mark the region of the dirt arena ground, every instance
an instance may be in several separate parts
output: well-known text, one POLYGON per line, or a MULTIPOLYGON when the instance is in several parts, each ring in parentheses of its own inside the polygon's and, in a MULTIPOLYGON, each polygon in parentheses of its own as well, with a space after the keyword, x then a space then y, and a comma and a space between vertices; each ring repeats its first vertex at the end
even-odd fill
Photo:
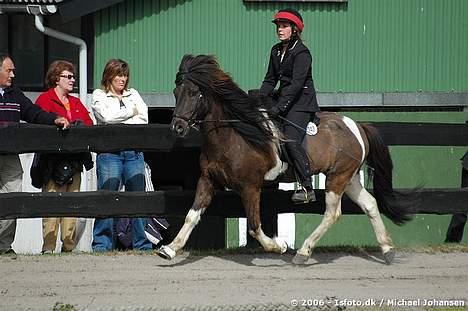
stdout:
POLYGON ((198 256, 185 253, 171 261, 166 261, 153 254, 117 253, 102 255, 83 254, 32 256, 20 256, 16 259, 0 256, 0 310, 208 310, 291 310, 328 309, 351 309, 362 304, 367 309, 398 309, 404 306, 419 307, 448 304, 468 303, 468 252, 444 253, 398 252, 393 265, 384 265, 379 254, 362 251, 357 253, 331 252, 316 253, 304 266, 291 265, 292 254, 233 254, 198 256))

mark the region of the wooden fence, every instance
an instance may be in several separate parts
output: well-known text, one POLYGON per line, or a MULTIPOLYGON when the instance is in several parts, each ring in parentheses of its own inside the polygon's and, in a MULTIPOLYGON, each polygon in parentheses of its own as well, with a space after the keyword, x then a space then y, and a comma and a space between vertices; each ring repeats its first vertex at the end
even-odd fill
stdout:
MULTIPOLYGON (((0 154, 38 152, 68 152, 91 151, 96 152, 132 149, 145 151, 176 152, 193 151, 192 156, 196 155, 201 143, 201 138, 195 130, 185 139, 176 138, 170 133, 169 126, 160 124, 131 126, 117 125, 86 127, 78 127, 63 131, 51 126, 24 124, 0 127, 0 154)), ((184 216, 193 202, 194 189, 186 191, 164 191, 125 193, 102 191, 58 194, 52 193, 16 193, 0 194, 0 218, 20 218, 66 216, 95 217, 120 216, 140 216, 161 215, 184 216)), ((379 129, 387 145, 468 146, 468 124, 416 123, 386 122, 372 124, 379 129)), ((425 189, 421 191, 419 203, 415 208, 418 213, 449 214, 456 212, 468 212, 468 191, 461 189, 425 189)), ((305 213, 324 213, 324 191, 317 190, 318 201, 309 205, 292 205, 289 199, 291 192, 267 189, 262 193, 262 208, 264 212, 273 215, 286 212, 305 213)), ((219 191, 216 196, 207 214, 225 217, 243 217, 244 213, 237 195, 229 191, 219 191)), ((342 205, 343 213, 361 213, 359 208, 345 198, 342 205)), ((177 162, 168 164, 177 167, 177 162)))

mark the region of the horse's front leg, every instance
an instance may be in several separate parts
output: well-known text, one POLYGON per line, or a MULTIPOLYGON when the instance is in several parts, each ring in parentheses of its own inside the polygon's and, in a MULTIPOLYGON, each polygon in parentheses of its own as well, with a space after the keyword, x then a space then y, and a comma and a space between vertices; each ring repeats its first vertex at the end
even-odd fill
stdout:
POLYGON ((161 257, 169 260, 174 258, 177 252, 184 247, 192 231, 200 220, 201 216, 209 205, 212 199, 214 192, 212 181, 206 176, 201 176, 198 182, 196 192, 194 203, 186 216, 184 224, 174 239, 169 245, 164 245, 156 252, 161 257))
POLYGON ((287 243, 277 237, 272 239, 265 235, 261 228, 260 213, 260 189, 253 187, 249 187, 241 191, 241 198, 244 206, 248 221, 249 233, 255 239, 261 244, 265 251, 270 252, 282 253, 286 252, 287 248, 287 243))

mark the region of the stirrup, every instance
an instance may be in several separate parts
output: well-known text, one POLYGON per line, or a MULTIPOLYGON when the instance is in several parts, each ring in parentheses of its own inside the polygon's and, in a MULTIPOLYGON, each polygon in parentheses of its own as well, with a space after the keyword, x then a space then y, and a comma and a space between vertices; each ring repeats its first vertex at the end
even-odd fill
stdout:
POLYGON ((316 198, 315 193, 313 189, 308 190, 308 189, 302 186, 301 185, 301 189, 295 191, 291 198, 292 201, 297 204, 302 204, 316 201, 316 198))

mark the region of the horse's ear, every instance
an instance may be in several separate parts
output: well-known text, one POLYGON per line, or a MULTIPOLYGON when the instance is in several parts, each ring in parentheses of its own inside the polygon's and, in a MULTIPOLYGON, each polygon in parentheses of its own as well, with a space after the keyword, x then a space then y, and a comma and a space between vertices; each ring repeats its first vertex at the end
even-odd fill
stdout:
POLYGON ((185 54, 182 59, 179 67, 179 71, 183 71, 182 68, 185 67, 186 64, 195 58, 192 54, 185 54))
POLYGON ((195 58, 195 56, 191 54, 185 54, 182 59, 182 61, 187 60, 189 60, 195 58))

